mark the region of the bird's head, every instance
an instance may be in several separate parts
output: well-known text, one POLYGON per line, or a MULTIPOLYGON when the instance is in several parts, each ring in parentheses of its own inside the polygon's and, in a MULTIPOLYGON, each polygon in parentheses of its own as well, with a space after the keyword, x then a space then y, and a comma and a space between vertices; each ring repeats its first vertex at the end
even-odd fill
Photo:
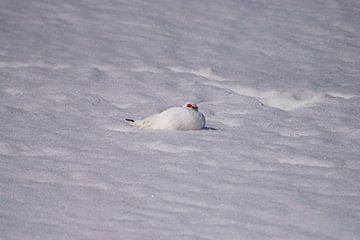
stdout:
POLYGON ((192 109, 196 111, 198 111, 198 106, 195 104, 190 103, 186 103, 184 106, 185 108, 192 109))

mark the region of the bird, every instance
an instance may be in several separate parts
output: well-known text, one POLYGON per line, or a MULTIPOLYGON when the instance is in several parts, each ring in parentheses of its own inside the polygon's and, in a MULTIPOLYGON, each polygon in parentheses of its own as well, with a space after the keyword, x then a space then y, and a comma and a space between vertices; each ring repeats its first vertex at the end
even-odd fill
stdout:
POLYGON ((162 112, 157 114, 151 115, 142 120, 136 120, 127 118, 125 119, 129 125, 134 126, 140 129, 168 130, 197 130, 205 128, 206 121, 204 115, 198 111, 198 106, 193 103, 187 103, 181 107, 172 107, 162 112))

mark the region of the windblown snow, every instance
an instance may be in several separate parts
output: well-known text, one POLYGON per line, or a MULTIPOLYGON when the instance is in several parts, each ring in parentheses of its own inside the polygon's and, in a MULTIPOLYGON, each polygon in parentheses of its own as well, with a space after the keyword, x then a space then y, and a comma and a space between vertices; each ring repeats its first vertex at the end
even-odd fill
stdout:
POLYGON ((208 239, 271 239, 356 240, 360 238, 360 2, 354 0, 314 1, 287 0, 223 1, 123 1, 119 0, 87 1, 0 0, 0 239, 208 239), (196 103, 206 118, 206 128, 201 130, 177 131, 139 130, 128 125, 123 118, 139 119, 189 101, 196 103))

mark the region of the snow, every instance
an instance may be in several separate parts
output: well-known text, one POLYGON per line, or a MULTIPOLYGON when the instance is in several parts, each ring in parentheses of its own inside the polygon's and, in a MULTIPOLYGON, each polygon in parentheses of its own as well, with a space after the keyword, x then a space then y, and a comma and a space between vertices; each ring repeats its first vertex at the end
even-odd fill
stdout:
POLYGON ((325 239, 360 239, 360 34, 360 3, 354 0, 328 1, 259 0, 253 1, 115 1, 89 1, 0 0, 0 239, 325 239), (189 131, 171 131, 139 130, 127 125, 123 118, 131 117, 137 119, 190 101, 197 103, 207 121, 205 130, 189 131))

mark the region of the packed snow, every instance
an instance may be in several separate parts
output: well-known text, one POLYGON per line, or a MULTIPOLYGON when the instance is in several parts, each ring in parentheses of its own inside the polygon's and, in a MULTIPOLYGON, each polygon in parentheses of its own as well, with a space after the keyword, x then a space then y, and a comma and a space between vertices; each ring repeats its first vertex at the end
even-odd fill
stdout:
POLYGON ((219 1, 202 0, 192 1, 90 0, 86 1, 0 0, 0 239, 165 239, 223 240, 244 239, 359 240, 360 236, 360 4, 357 0, 310 1, 292 0, 219 1), (206 120, 205 129, 185 131, 138 129, 128 125, 124 118, 140 119, 174 106, 181 106, 187 102, 197 103, 206 120))

